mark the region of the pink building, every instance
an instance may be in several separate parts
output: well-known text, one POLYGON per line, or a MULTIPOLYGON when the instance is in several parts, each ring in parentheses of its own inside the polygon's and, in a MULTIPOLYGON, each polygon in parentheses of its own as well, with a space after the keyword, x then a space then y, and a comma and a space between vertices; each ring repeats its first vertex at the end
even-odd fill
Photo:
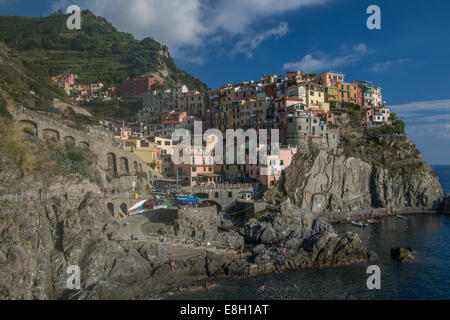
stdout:
POLYGON ((337 86, 338 83, 343 83, 345 78, 345 74, 338 72, 327 72, 321 74, 316 77, 316 82, 320 85, 322 85, 326 87, 330 87, 337 86))
POLYGON ((264 164, 250 165, 246 165, 246 173, 249 177, 257 179, 264 185, 272 186, 277 184, 280 179, 282 172, 291 164, 293 157, 297 152, 297 147, 281 147, 277 156, 271 155, 267 155, 267 162, 264 164))
POLYGON ((185 185, 194 186, 204 183, 218 182, 220 178, 220 175, 214 173, 214 160, 213 156, 203 156, 204 148, 197 148, 191 147, 191 158, 189 163, 178 164, 173 164, 173 172, 178 172, 178 176, 185 181, 185 185))

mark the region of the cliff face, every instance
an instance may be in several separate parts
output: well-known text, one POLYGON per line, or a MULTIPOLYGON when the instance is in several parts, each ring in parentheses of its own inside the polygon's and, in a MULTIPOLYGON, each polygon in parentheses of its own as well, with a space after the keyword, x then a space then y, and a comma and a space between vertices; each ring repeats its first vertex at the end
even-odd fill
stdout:
POLYGON ((290 198, 301 208, 309 208, 314 212, 337 211, 359 211, 372 208, 397 208, 412 207, 424 210, 436 210, 443 192, 438 179, 429 165, 422 160, 418 160, 411 164, 407 162, 396 167, 384 168, 365 161, 359 158, 349 157, 343 154, 330 154, 323 150, 316 154, 310 153, 298 155, 286 173, 286 179, 285 188, 290 198))
POLYGON ((314 149, 300 150, 285 173, 284 191, 300 208, 309 208, 315 213, 332 212, 356 212, 374 208, 388 208, 424 210, 437 210, 443 195, 443 191, 437 176, 429 165, 423 159, 420 153, 404 134, 393 133, 387 134, 381 129, 367 130, 362 119, 351 119, 345 114, 337 118, 341 138, 338 148, 334 150, 314 149))
POLYGON ((449 213, 450 211, 450 195, 446 195, 443 199, 440 208, 440 212, 449 213))

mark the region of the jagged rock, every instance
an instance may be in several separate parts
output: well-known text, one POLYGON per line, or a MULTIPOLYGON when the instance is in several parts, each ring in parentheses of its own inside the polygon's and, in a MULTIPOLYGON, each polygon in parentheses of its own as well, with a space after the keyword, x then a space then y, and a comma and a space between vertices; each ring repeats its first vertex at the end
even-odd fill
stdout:
POLYGON ((450 211, 450 194, 447 194, 442 200, 439 210, 441 212, 449 213, 450 211))
POLYGON ((408 262, 414 261, 415 259, 415 257, 413 255, 414 250, 410 248, 405 248, 399 247, 397 248, 391 248, 391 256, 393 259, 403 263, 408 262))
POLYGON ((238 233, 234 231, 229 231, 225 232, 219 232, 215 240, 222 243, 230 246, 235 249, 240 249, 244 248, 244 237, 242 236, 238 233))
POLYGON ((263 265, 265 271, 278 268, 281 257, 286 260, 288 269, 317 265, 321 266, 344 265, 360 261, 377 260, 377 255, 373 252, 369 252, 356 233, 347 233, 343 235, 336 234, 331 225, 321 218, 315 218, 308 209, 300 209, 288 202, 281 204, 281 211, 264 217, 264 221, 251 220, 245 227, 246 240, 260 244, 252 251, 254 262, 259 265, 263 265), (281 245, 278 249, 266 250, 264 244, 281 245), (271 267, 267 264, 273 263, 271 267))
POLYGON ((361 159, 342 154, 331 153, 325 150, 316 152, 300 153, 296 155, 291 165, 286 171, 285 187, 287 194, 296 205, 304 209, 309 209, 314 213, 318 213, 330 211, 360 211, 375 208, 403 208, 405 205, 423 210, 437 210, 443 193, 442 188, 437 177, 430 166, 421 159, 412 159, 417 161, 404 161, 390 167, 375 165, 368 159, 361 159))
POLYGON ((216 209, 218 208, 214 207, 188 208, 179 210, 179 214, 177 236, 180 238, 186 237, 191 238, 195 238, 199 240, 205 240, 210 241, 217 238, 218 228, 220 225, 220 219, 216 209))

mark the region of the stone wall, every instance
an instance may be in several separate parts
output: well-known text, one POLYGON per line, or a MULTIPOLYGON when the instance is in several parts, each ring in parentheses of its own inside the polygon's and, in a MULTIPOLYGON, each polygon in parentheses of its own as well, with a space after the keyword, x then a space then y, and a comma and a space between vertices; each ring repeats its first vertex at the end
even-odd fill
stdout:
POLYGON ((114 176, 131 176, 139 173, 146 174, 150 177, 160 177, 160 174, 154 170, 138 157, 132 153, 114 145, 113 133, 94 127, 90 127, 85 130, 76 130, 63 123, 56 115, 51 117, 21 107, 10 110, 11 113, 21 126, 31 129, 39 138, 53 140, 73 144, 82 148, 88 148, 97 156, 100 167, 107 172, 114 176))

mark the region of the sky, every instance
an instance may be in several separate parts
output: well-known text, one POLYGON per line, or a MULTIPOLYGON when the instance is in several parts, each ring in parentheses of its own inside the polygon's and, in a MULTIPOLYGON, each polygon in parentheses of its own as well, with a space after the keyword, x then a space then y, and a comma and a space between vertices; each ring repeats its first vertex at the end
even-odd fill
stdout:
POLYGON ((168 47, 178 66, 198 78, 214 89, 226 84, 260 79, 265 74, 284 74, 287 70, 298 69, 307 72, 340 71, 346 75, 346 80, 369 80, 382 87, 384 99, 393 110, 406 122, 408 135, 423 153, 426 160, 433 164, 450 164, 450 43, 449 39, 450 25, 450 1, 436 0, 419 1, 403 0, 171 0, 40 0, 0 0, 0 14, 11 14, 27 16, 42 16, 74 4, 107 18, 121 31, 129 32, 139 39, 150 36, 168 47), (370 15, 366 11, 370 5, 378 5, 381 10, 381 30, 369 30, 365 24, 370 15))

